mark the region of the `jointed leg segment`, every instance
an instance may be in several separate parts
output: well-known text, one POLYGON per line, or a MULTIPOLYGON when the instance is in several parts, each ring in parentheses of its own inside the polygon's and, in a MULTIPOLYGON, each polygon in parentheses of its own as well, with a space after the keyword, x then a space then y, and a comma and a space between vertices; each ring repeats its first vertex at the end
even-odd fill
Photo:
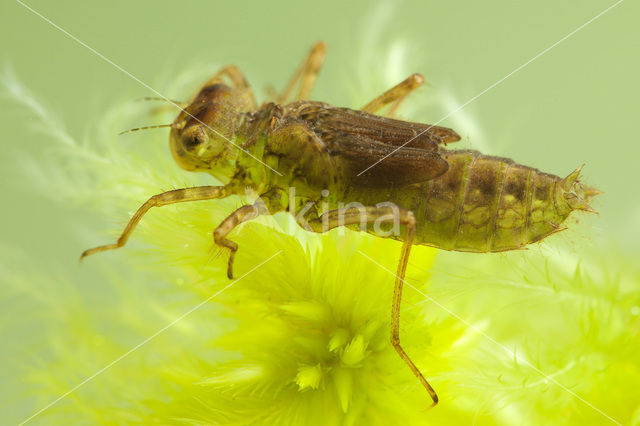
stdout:
POLYGON ((238 244, 226 238, 227 235, 237 226, 242 223, 253 219, 268 212, 263 202, 258 201, 252 205, 246 205, 239 208, 231 214, 225 219, 220 224, 215 230, 213 234, 215 244, 222 247, 228 248, 230 252, 228 263, 227 275, 229 279, 233 279, 233 263, 236 251, 238 250, 238 244))
POLYGON ((132 217, 116 243, 101 246, 86 250, 81 255, 80 260, 92 254, 108 250, 116 249, 125 245, 131 234, 144 215, 153 207, 159 207, 171 204, 193 201, 216 199, 223 198, 229 195, 228 190, 223 186, 204 186, 200 187, 188 188, 174 190, 155 195, 141 206, 132 217))
POLYGON ((400 310, 403 286, 408 261, 416 230, 416 222, 413 212, 403 209, 384 207, 355 207, 333 210, 325 213, 319 217, 309 221, 309 225, 316 232, 325 232, 336 227, 356 224, 398 220, 406 229, 406 234, 403 244, 395 280, 391 318, 391 343, 399 355, 426 389, 433 402, 432 406, 437 404, 438 398, 434 390, 401 346, 399 331, 400 310))
POLYGON ((434 406, 438 403, 438 397, 434 390, 400 345, 399 326, 401 301, 405 274, 410 252, 411 246, 415 233, 415 219, 412 215, 413 221, 413 226, 407 226, 407 236, 402 248, 402 251, 396 274, 396 278, 394 286, 394 292, 392 305, 391 326, 391 343, 399 355, 409 367, 428 392, 433 402, 430 408, 434 406))
POLYGON ((243 89, 247 91, 251 97, 252 107, 255 108, 257 106, 254 95, 249 86, 249 84, 244 75, 235 65, 230 65, 223 68, 205 83, 203 87, 209 86, 221 80, 223 76, 227 76, 235 88, 239 89, 243 89))
POLYGON ((230 65, 223 68, 207 81, 204 85, 205 87, 221 80, 222 76, 227 76, 231 81, 234 87, 244 89, 248 89, 249 85, 244 75, 235 65, 230 65))
POLYGON ((416 73, 412 75, 373 100, 360 109, 363 111, 370 113, 375 113, 390 104, 392 104, 387 114, 389 116, 394 116, 402 101, 414 90, 421 86, 424 82, 422 75, 416 73))
MULTIPOLYGON (((158 207, 183 202, 224 198, 231 193, 225 186, 202 186, 204 187, 185 188, 154 195, 137 210, 130 220, 116 243, 105 245, 85 250, 81 255, 80 260, 89 255, 100 252, 119 248, 125 245, 131 234, 144 215, 153 207, 158 207)), ((231 250, 228 265, 227 275, 231 280, 234 255, 238 248, 238 244, 225 237, 239 224, 255 218, 260 215, 269 213, 263 202, 259 201, 253 204, 241 207, 228 216, 214 231, 214 240, 216 244, 231 250)))
POLYGON ((293 76, 283 92, 280 96, 276 97, 276 102, 281 104, 286 102, 293 92, 299 81, 301 86, 295 100, 308 99, 320 69, 324 61, 326 50, 326 44, 323 42, 317 42, 312 48, 308 55, 293 76))

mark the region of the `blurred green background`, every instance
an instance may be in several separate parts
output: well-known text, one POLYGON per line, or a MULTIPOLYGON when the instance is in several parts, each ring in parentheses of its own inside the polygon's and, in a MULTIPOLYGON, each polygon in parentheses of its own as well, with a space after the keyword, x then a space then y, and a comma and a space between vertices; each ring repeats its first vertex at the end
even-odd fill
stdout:
MULTIPOLYGON (((199 64, 237 64, 260 94, 269 84, 280 89, 313 42, 324 39, 330 48, 314 93, 331 104, 352 106, 354 96, 364 102, 386 89, 387 82, 373 81, 370 88, 348 85, 366 85, 369 75, 389 66, 389 61, 401 60, 401 72, 422 72, 433 88, 422 88, 409 103, 418 101, 434 91, 448 94, 449 105, 433 104, 422 110, 420 121, 435 122, 616 2, 610 1, 412 1, 379 3, 360 1, 272 2, 170 1, 138 2, 122 1, 100 2, 29 0, 28 5, 146 83, 161 90, 176 72, 199 64), (375 48, 377 43, 401 40, 405 49, 397 57, 375 48), (371 47, 370 69, 363 69, 359 57, 363 44, 371 47)), ((577 245, 618 246, 632 257, 640 247, 640 202, 638 184, 639 145, 635 140, 640 94, 640 30, 637 25, 640 9, 638 2, 626 0, 443 122, 463 135, 462 147, 480 149, 486 153, 508 157, 548 172, 564 176, 584 162, 584 181, 605 191, 595 204, 601 215, 569 238, 577 245)), ((154 94, 13 0, 0 3, 0 60, 63 121, 71 134, 81 137, 90 123, 115 104, 154 94)), ((1 252, 24 253, 33 265, 54 265, 64 270, 76 268, 77 255, 96 240, 87 236, 87 229, 106 229, 103 219, 47 198, 37 191, 21 159, 41 157, 49 141, 30 130, 32 115, 4 96, 0 105, 0 180, 2 187, 1 252)), ((90 266, 78 272, 90 283, 93 270, 90 266)))
MULTIPOLYGON (((152 87, 170 79, 171 73, 202 62, 238 64, 258 90, 270 84, 281 88, 313 41, 324 40, 330 45, 327 60, 315 92, 331 103, 342 105, 353 102, 348 88, 334 82, 359 80, 356 55, 367 36, 366 22, 376 15, 385 39, 402 39, 408 47, 405 69, 423 73, 434 88, 454 95, 450 110, 436 106, 422 120, 433 123, 614 3, 610 1, 445 1, 364 2, 232 2, 212 1, 97 2, 30 0, 29 5, 152 87)), ((640 10, 639 2, 625 1, 457 113, 474 118, 474 128, 456 127, 467 147, 486 149, 490 152, 563 176, 585 161, 585 181, 607 192, 596 204, 601 214, 594 231, 605 245, 611 237, 628 248, 638 247, 640 208, 637 171, 640 146, 635 140, 640 94, 640 36, 637 21, 640 10)), ((58 114, 73 135, 81 135, 89 120, 96 120, 105 109, 118 102, 154 94, 17 3, 6 0, 0 5, 1 59, 23 82, 58 114)), ((0 117, 3 139, 0 145, 1 161, 3 244, 32 254, 36 258, 56 256, 61 263, 72 261, 84 245, 71 237, 80 224, 94 223, 90 218, 76 216, 73 209, 50 203, 30 189, 19 159, 38 154, 47 141, 28 131, 25 111, 3 98, 0 117)), ((374 62, 385 68, 390 59, 383 50, 374 62)), ((430 97, 428 87, 412 97, 430 97)), ((366 96, 373 97, 381 90, 374 86, 366 96)), ((455 125, 454 116, 443 124, 455 125)))

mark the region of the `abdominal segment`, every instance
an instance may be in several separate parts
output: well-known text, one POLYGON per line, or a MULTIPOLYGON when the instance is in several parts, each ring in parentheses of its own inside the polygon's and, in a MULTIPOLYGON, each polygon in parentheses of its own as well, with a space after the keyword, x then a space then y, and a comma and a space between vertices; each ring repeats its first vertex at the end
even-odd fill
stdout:
POLYGON ((416 213, 420 226, 416 235, 420 243, 448 250, 476 252, 491 252, 517 249, 557 231, 561 222, 565 219, 568 213, 558 214, 555 204, 555 188, 560 178, 516 163, 509 159, 482 155, 478 151, 461 150, 440 152, 451 166, 445 174, 425 184, 425 202, 416 213))

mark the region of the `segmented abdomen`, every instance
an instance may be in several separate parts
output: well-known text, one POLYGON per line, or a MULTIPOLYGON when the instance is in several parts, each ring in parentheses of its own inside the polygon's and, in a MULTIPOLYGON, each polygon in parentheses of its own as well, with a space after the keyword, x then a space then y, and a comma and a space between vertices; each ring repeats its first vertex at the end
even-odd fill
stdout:
POLYGON ((555 187, 560 178, 516 163, 509 159, 482 155, 478 151, 459 150, 441 152, 450 165, 448 172, 425 185, 425 200, 420 211, 415 211, 420 223, 417 236, 421 243, 448 250, 483 252, 513 250, 541 239, 557 230, 559 225, 566 217, 568 212, 561 214, 555 209, 555 187))

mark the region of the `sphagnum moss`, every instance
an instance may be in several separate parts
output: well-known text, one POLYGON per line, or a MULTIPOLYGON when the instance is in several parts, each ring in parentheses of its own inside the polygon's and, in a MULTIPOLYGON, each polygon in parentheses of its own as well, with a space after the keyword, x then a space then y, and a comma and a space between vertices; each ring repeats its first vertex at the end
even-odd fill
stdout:
MULTIPOLYGON (((41 414, 44 423, 285 424, 606 424, 609 419, 526 365, 531 364, 613 418, 627 424, 638 423, 637 385, 640 373, 636 357, 640 353, 638 271, 619 260, 609 267, 595 256, 584 262, 573 252, 547 242, 543 249, 504 255, 442 255, 433 269, 435 250, 417 246, 410 262, 408 282, 437 301, 440 307, 408 287, 402 308, 402 338, 407 351, 440 393, 441 404, 427 412, 428 396, 389 345, 389 316, 393 277, 359 252, 394 271, 399 243, 353 232, 312 235, 295 228, 284 216, 243 225, 234 236, 241 248, 235 265, 240 276, 273 255, 278 255, 41 414), (513 351, 506 351, 485 336, 489 336, 513 351), (465 320, 453 318, 443 307, 465 320), (622 273, 608 273, 611 266, 622 273)), ((27 373, 12 380, 32 395, 35 412, 229 284, 224 277, 225 260, 212 251, 211 228, 244 200, 238 198, 163 208, 147 216, 134 237, 149 244, 145 249, 128 248, 109 259, 92 259, 91 271, 106 276, 107 289, 90 290, 64 273, 57 281, 43 273, 7 273, 3 306, 16 302, 39 315, 26 318, 22 327, 37 325, 41 330, 26 359, 27 373), (128 265, 146 265, 146 271, 124 269, 128 265), (110 262, 101 273, 97 262, 110 262), (63 283, 42 288, 39 283, 63 283)), ((106 116, 93 144, 75 142, 31 95, 14 81, 10 88, 27 105, 35 106, 48 134, 60 141, 46 165, 34 163, 47 190, 121 215, 150 194, 203 181, 180 172, 167 155, 165 137, 156 133, 136 134, 136 152, 113 136, 139 107, 125 106, 106 116)))

